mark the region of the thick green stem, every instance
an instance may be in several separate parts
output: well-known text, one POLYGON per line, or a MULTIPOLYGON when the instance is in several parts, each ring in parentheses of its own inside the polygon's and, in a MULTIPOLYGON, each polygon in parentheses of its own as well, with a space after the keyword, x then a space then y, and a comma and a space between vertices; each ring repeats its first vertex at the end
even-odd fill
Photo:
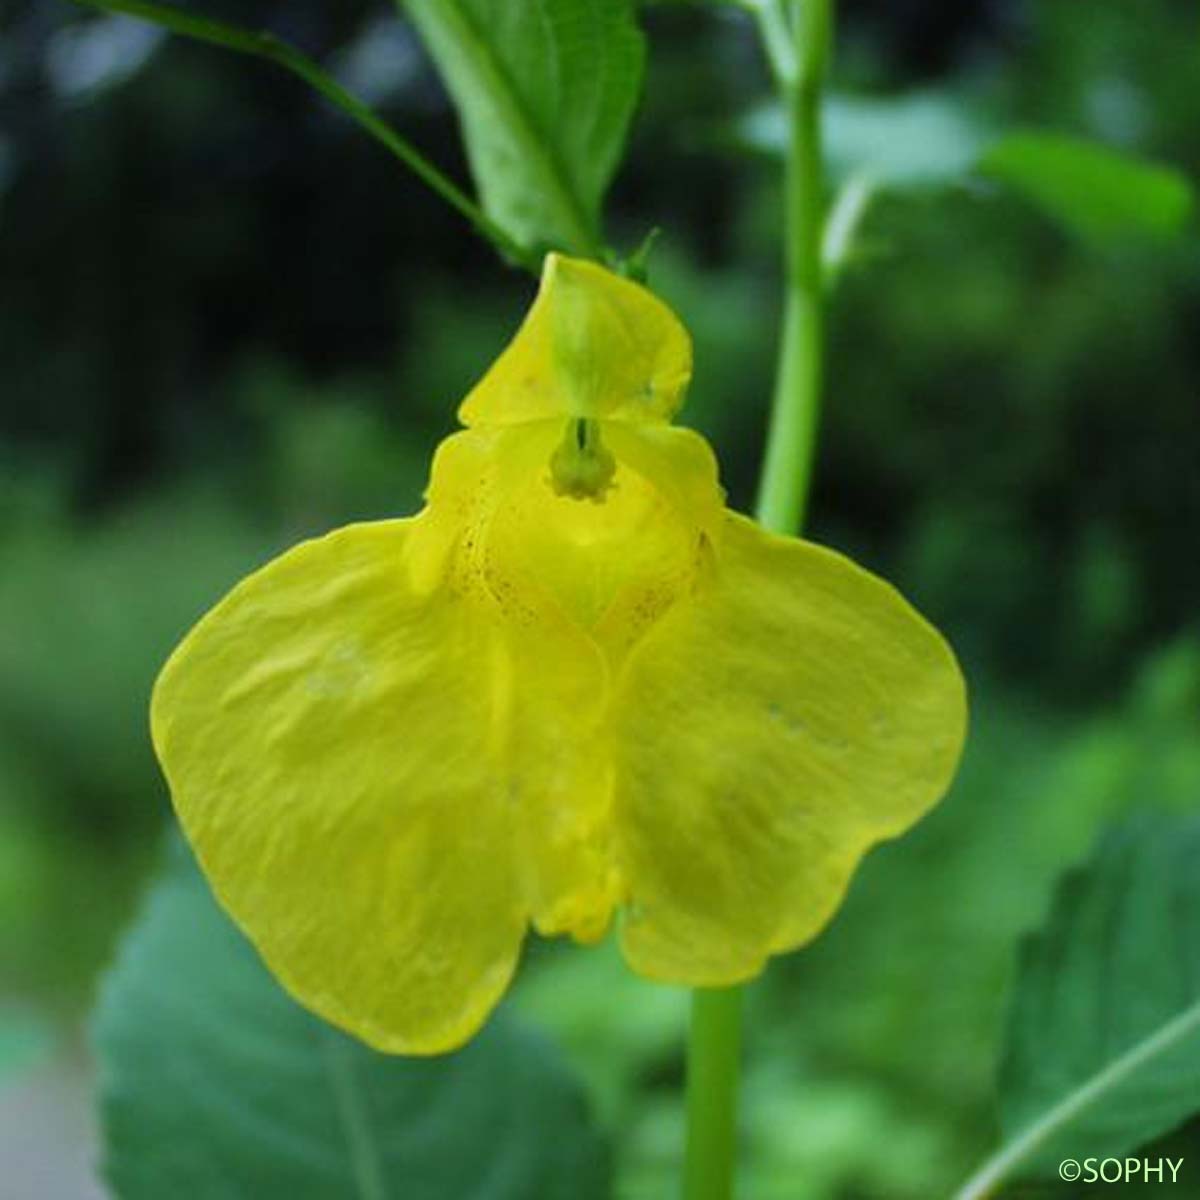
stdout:
POLYGON ((727 1200, 731 1196, 735 1159, 737 1085, 739 1070, 742 991, 740 987, 721 989, 697 989, 693 994, 689 1049, 687 1089, 687 1137, 683 1194, 686 1200, 727 1200))
MULTIPOLYGON (((822 259, 824 192, 819 117, 833 21, 833 0, 800 0, 790 11, 783 0, 754 0, 766 46, 786 106, 789 128, 785 181, 785 298, 776 383, 756 511, 759 522, 778 532, 797 533, 803 523, 811 482, 821 389, 824 273, 822 259), (781 38, 781 30, 790 35, 791 54, 781 38)), ((730 1200, 733 1194, 738 1077, 740 1060, 742 988, 698 989, 694 992, 688 1054, 687 1141, 683 1200, 730 1200)))
POLYGON ((789 289, 785 302, 775 395, 770 422, 771 435, 767 443, 756 508, 756 517, 766 527, 780 533, 798 533, 805 518, 810 487, 819 410, 818 399, 821 380, 821 364, 819 356, 823 327, 821 301, 805 290, 789 289))
POLYGON ((803 524, 811 485, 822 376, 823 304, 822 246, 824 195, 820 133, 820 106, 832 29, 832 0, 800 0, 796 21, 794 70, 779 77, 788 119, 788 142, 785 175, 785 302, 776 383, 756 510, 759 521, 778 532, 797 533, 803 524))

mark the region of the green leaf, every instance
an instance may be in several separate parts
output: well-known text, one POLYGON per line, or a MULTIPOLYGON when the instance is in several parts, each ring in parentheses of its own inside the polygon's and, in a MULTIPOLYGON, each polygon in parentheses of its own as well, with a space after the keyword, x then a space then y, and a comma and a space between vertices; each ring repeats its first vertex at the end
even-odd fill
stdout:
MULTIPOLYGON (((1095 142, 1036 131, 997 134, 984 118, 946 92, 926 91, 884 99, 830 96, 823 107, 823 140, 829 175, 836 181, 858 180, 873 190, 900 191, 953 186, 981 177, 1010 189, 1070 231, 1098 244, 1129 237, 1171 238, 1186 228, 1193 204, 1193 189, 1183 174, 1173 168, 1127 155, 1095 142)), ((774 101, 739 119, 735 142, 752 150, 782 155, 787 140, 783 107, 774 101)))
POLYGON ((996 1181, 1018 1170, 1050 1173, 1063 1158, 1119 1156, 1174 1128, 1200 1109, 1200 817, 1141 816, 1109 833, 1086 866, 1068 874, 1059 885, 1046 926, 1023 945, 1000 1073, 1001 1124, 1009 1143, 961 1197, 987 1196, 996 1181))
POLYGON ((435 1059, 404 1059, 377 1054, 319 1021, 282 993, 248 944, 218 909, 185 851, 179 848, 128 938, 103 988, 94 1030, 100 1063, 106 1175, 119 1200, 160 1200, 169 1196, 221 1200, 465 1200, 598 1200, 607 1193, 607 1156, 587 1118, 579 1092, 546 1040, 501 1013, 462 1051, 435 1059))
POLYGON ((991 144, 979 161, 978 172, 1012 188, 1061 224, 1087 238, 1101 242, 1132 235, 1166 238, 1179 234, 1186 224, 1192 208, 1192 190, 1185 176, 1170 167, 1137 159, 1095 143, 1049 133, 1021 132, 1006 135, 991 144))
POLYGON ((487 214, 521 244, 600 257, 599 215, 601 200, 616 167, 640 89, 644 62, 644 39, 635 22, 633 0, 400 0, 436 63, 459 112, 470 163, 487 214))
MULTIPOLYGON (((947 185, 961 181, 973 170, 987 131, 969 109, 946 92, 926 91, 884 99, 829 95, 822 106, 822 138, 828 172, 835 181, 864 177, 878 188, 901 189, 947 185)), ((782 154, 786 144, 786 127, 783 106, 774 102, 758 108, 740 121, 739 138, 753 150, 782 154)))
POLYGON ((823 131, 830 168, 835 178, 861 176, 894 189, 957 183, 972 170, 984 138, 981 124, 964 105, 939 92, 921 92, 886 101, 844 97, 832 97, 824 109, 823 131))

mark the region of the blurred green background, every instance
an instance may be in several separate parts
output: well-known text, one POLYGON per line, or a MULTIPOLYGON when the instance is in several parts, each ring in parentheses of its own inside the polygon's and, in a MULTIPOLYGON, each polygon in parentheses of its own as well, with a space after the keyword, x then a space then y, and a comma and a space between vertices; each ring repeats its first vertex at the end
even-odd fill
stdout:
MULTIPOLYGON (((431 450, 453 426, 454 405, 512 332, 532 288, 346 121, 273 69, 48 0, 8 0, 0 17, 0 1155, 16 1154, 17 1199, 78 1200, 88 1135, 79 1104, 88 1071, 79 1033, 95 984, 154 864, 170 809, 146 737, 146 698, 158 664, 190 623, 246 571, 289 543, 353 519, 408 513, 418 506, 431 450)), ((973 736, 953 796, 911 836, 872 855, 835 924, 815 946, 777 963, 751 993, 744 1123, 747 1197, 919 1200, 946 1194, 995 1139, 991 1076, 1016 941, 1042 914, 1051 882, 1118 813, 1200 802, 1200 241, 1083 244, 1001 192, 977 185, 884 198, 870 213, 859 255, 832 302, 827 406, 810 533, 895 580, 959 648, 973 691, 973 736)), ((778 283, 779 179, 768 158, 739 150, 734 124, 766 98, 768 82, 750 24, 736 11, 662 2, 644 11, 652 46, 646 95, 610 205, 610 237, 626 249, 661 225, 649 276, 694 332, 697 376, 684 418, 715 440, 733 506, 750 507, 772 374, 778 283)), ((918 93, 963 117, 1086 135, 1200 175, 1200 17, 1186 0, 844 2, 834 86, 881 99, 918 93)), ((616 1138, 622 1195, 663 1195, 677 1167, 684 995, 627 977, 611 952, 532 946, 515 999, 562 1040, 616 1138)), ((206 13, 271 28, 320 58, 439 161, 466 177, 454 117, 419 45, 381 2, 210 0, 206 13)), ((940 130, 915 128, 914 154, 940 130)))

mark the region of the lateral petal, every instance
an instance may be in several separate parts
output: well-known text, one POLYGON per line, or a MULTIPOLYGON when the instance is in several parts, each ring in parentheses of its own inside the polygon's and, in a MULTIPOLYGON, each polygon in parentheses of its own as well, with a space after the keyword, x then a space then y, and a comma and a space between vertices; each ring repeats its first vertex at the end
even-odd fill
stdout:
POLYGON ((624 952, 633 968, 651 977, 697 986, 729 985, 757 974, 768 955, 794 948, 817 934, 838 906, 856 864, 872 843, 901 833, 939 799, 952 777, 965 733, 965 688, 952 651, 893 588, 843 557, 815 545, 770 534, 730 512, 694 598, 674 606, 634 649, 615 697, 616 838, 631 898, 621 933, 624 952))
POLYGON ((497 631, 445 588, 414 590, 408 577, 404 551, 418 519, 355 525, 295 547, 240 583, 185 639, 159 676, 152 703, 152 733, 181 821, 218 896, 286 987, 306 1005, 384 1051, 424 1054, 455 1048, 478 1028, 504 991, 516 964, 527 916, 505 770, 507 653, 497 631))

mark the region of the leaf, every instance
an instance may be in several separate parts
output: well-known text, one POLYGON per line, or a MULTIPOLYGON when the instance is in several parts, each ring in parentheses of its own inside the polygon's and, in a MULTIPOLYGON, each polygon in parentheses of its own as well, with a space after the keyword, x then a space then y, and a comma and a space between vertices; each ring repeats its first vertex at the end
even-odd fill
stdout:
POLYGON ((1167 238, 1182 232, 1192 209, 1192 190, 1185 176, 1170 167, 1137 159, 1093 142, 1043 132, 1019 132, 1006 135, 993 142, 980 159, 979 172, 1008 186, 1066 227, 1090 240, 1103 241, 1134 235, 1167 238))
MULTIPOLYGON (((1170 238, 1184 231, 1192 208, 1194 192, 1185 176, 1173 168, 1131 156, 1094 142, 1036 131, 997 134, 985 119, 948 93, 927 90, 882 100, 830 95, 823 108, 823 139, 829 172, 834 181, 863 180, 873 189, 895 191, 954 186, 978 176, 1007 187, 1073 233, 1099 243, 1130 237, 1170 238)), ((739 120, 736 141, 754 150, 782 155, 787 141, 783 107, 774 102, 759 108, 739 120)))
POLYGON ((858 175, 895 189, 955 183, 971 172, 983 140, 983 129, 967 108, 940 92, 920 92, 888 101, 841 97, 831 98, 824 108, 824 134, 831 171, 837 179, 858 175))
POLYGON ((519 242, 545 249, 556 248, 594 257, 600 253, 599 204, 615 170, 641 86, 645 41, 635 22, 633 0, 399 0, 428 48, 459 111, 468 155, 486 213, 519 242))
MULTIPOLYGON (((855 177, 869 179, 875 186, 896 189, 948 185, 963 180, 972 170, 985 140, 986 129, 968 107, 944 92, 925 91, 884 99, 829 95, 822 106, 822 136, 828 171, 836 182, 855 177)), ((787 143, 784 110, 777 102, 759 108, 741 120, 740 138, 753 149, 782 154, 787 143)))
POLYGON ((106 1175, 119 1200, 158 1200, 173 1195, 198 1200, 478 1200, 598 1200, 607 1193, 607 1156, 584 1111, 580 1093, 545 1039, 499 1013, 474 1041, 453 1056, 408 1060, 376 1054, 305 1012, 278 987, 247 943, 217 907, 185 850, 177 849, 128 938, 102 990, 94 1031, 100 1063, 106 1175))
POLYGON ((1008 1138, 1027 1143, 1020 1158, 1040 1173, 1066 1158, 1118 1156, 1174 1128, 1200 1109, 1200 817, 1142 817, 1119 827, 1103 840, 1090 862, 1060 883, 1047 924, 1023 946, 1000 1074, 1002 1128, 1008 1138))

